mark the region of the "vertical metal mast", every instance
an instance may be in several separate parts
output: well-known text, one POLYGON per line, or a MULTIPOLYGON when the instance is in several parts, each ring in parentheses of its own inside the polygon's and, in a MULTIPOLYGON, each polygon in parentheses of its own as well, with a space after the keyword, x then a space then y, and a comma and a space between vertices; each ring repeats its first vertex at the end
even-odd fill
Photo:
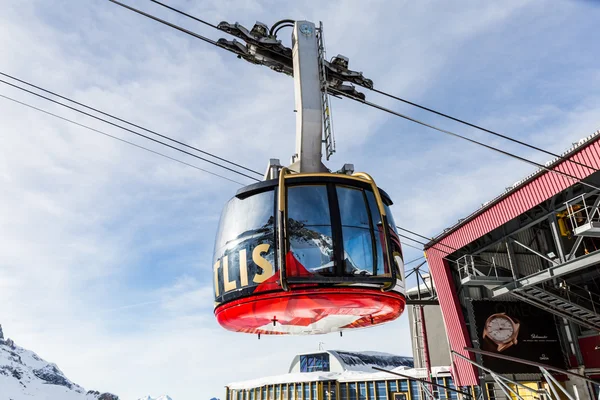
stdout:
POLYGON ((293 164, 289 167, 299 172, 319 172, 324 170, 321 160, 322 154, 322 117, 323 107, 321 91, 319 56, 319 51, 315 24, 308 21, 295 21, 292 37, 292 50, 295 91, 296 123, 296 153, 292 159, 293 164))

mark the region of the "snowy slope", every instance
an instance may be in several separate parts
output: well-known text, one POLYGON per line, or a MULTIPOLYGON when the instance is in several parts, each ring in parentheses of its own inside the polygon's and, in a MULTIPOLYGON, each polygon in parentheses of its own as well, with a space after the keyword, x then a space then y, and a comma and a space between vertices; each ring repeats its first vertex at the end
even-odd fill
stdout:
POLYGON ((69 380, 56 365, 45 361, 33 352, 15 345, 9 340, 4 340, 0 335, 0 400, 59 400, 118 400, 118 397, 109 393, 102 393, 95 391, 86 392, 83 388, 69 380))

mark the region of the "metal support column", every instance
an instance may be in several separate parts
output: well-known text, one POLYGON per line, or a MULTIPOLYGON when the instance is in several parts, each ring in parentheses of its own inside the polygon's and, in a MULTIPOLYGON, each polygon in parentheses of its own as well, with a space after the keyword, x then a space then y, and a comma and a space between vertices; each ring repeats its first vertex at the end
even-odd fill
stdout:
POLYGON ((517 269, 519 267, 516 265, 516 259, 514 253, 514 251, 511 238, 506 241, 506 246, 508 259, 514 281, 518 279, 517 269))
POLYGON ((563 263, 566 261, 566 257, 562 239, 561 239, 558 228, 558 223, 557 218, 555 212, 549 216, 550 221, 550 225, 552 233, 552 235, 561 263, 563 263))
MULTIPOLYGON (((427 334, 426 323, 425 319, 424 306, 420 305, 418 306, 419 310, 419 314, 421 327, 421 332, 423 340, 423 353, 428 379, 430 380, 432 379, 431 374, 431 365, 428 344, 427 334)), ((430 391, 433 392, 433 386, 430 386, 430 391)))
POLYGON ((294 25, 292 40, 293 45, 292 52, 295 90, 296 120, 296 153, 292 159, 293 164, 289 168, 300 172, 319 172, 323 171, 321 162, 322 152, 322 114, 323 106, 322 102, 318 44, 315 24, 308 21, 297 21, 294 25))

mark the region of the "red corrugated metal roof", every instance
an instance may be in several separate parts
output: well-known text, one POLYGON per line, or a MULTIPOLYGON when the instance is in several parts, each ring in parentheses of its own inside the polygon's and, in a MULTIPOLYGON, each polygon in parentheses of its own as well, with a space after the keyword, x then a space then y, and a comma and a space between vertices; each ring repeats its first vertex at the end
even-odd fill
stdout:
MULTIPOLYGON (((556 194, 575 183, 572 179, 540 169, 519 181, 501 195, 486 203, 479 209, 443 232, 427 244, 426 248, 438 242, 442 243, 453 233, 477 219, 476 223, 470 225, 469 232, 474 236, 470 241, 458 246, 446 243, 456 248, 461 247, 480 237, 556 194)), ((600 167, 600 129, 565 152, 561 157, 569 160, 573 160, 597 169, 600 167)), ((562 172, 567 173, 582 179, 588 176, 595 171, 558 158, 546 163, 546 167, 562 172)))
MULTIPOLYGON (((485 204, 481 208, 441 234, 425 247, 430 270, 439 299, 449 343, 450 349, 469 357, 470 355, 464 351, 464 347, 470 346, 470 341, 448 263, 444 258, 447 254, 463 247, 569 187, 575 183, 572 179, 543 170, 538 170, 523 180, 519 181, 504 193, 493 200, 485 204)), ((582 141, 561 156, 568 160, 574 160, 596 169, 600 169, 600 130, 582 141)), ((454 359, 453 368, 454 378, 458 385, 472 385, 477 383, 477 373, 474 367, 464 360, 454 359)), ((592 174, 594 170, 559 159, 555 159, 545 165, 549 168, 568 173, 582 179, 592 174)))

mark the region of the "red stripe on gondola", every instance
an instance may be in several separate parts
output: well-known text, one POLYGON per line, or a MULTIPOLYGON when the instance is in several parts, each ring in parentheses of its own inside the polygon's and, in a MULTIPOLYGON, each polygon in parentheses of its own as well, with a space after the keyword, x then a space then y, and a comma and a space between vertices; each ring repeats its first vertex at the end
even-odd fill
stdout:
POLYGON ((394 292, 383 292, 379 290, 359 288, 316 288, 312 289, 302 289, 247 297, 218 306, 214 311, 220 325, 229 330, 239 332, 267 334, 303 334, 326 333, 347 329, 367 327, 394 320, 403 312, 406 303, 403 296, 394 292))

